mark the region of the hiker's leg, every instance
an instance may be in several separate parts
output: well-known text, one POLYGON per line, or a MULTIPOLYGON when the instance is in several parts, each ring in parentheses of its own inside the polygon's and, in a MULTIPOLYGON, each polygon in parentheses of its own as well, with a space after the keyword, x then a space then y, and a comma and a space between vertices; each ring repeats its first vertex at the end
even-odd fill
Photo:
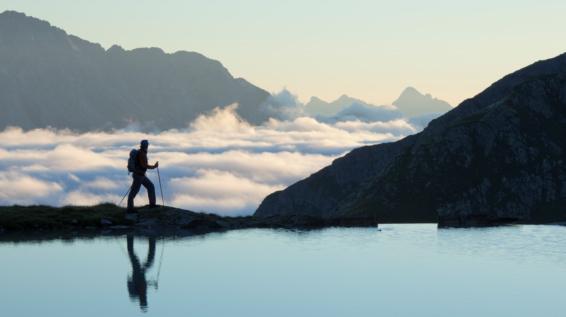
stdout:
POLYGON ((146 261, 144 267, 146 270, 150 268, 153 264, 155 256, 156 245, 156 241, 155 237, 149 237, 148 240, 148 253, 146 261))
POLYGON ((155 190, 154 186, 150 179, 146 177, 144 177, 143 180, 143 184, 147 191, 149 200, 149 204, 152 206, 156 205, 156 201, 155 190))
POLYGON ((134 238, 132 234, 128 234, 127 237, 127 251, 131 258, 131 256, 135 256, 134 245, 134 238))
POLYGON ((131 187, 130 192, 128 196, 127 209, 129 210, 133 210, 134 206, 134 199, 137 194, 139 191, 142 184, 138 176, 134 175, 133 177, 133 181, 131 187))

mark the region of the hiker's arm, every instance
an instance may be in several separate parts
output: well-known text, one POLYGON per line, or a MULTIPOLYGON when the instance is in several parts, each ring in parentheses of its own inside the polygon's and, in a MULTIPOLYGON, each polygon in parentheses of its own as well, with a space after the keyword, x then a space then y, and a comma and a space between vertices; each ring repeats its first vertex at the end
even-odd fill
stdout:
POLYGON ((154 169, 158 167, 158 162, 157 162, 153 165, 149 165, 147 161, 147 157, 145 153, 144 153, 139 156, 139 162, 141 167, 145 169, 154 169))
POLYGON ((147 164, 147 160, 142 160, 141 165, 144 168, 149 169, 153 169, 157 168, 159 164, 158 165, 158 161, 153 165, 149 165, 147 164))

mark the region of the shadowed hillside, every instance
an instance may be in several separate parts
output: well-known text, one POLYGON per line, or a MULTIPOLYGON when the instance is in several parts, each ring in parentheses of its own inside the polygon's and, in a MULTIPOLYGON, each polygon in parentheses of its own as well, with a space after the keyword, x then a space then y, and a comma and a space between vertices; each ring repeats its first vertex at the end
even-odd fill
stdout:
POLYGON ((373 215, 379 221, 402 221, 407 218, 434 221, 438 219, 441 226, 463 226, 502 223, 514 221, 540 223, 566 220, 566 143, 566 53, 555 58, 538 62, 503 78, 475 97, 467 100, 446 114, 432 121, 424 131, 393 143, 358 148, 311 176, 281 191, 268 195, 256 212, 255 216, 290 215, 315 215, 328 218, 352 216, 367 217, 373 215))

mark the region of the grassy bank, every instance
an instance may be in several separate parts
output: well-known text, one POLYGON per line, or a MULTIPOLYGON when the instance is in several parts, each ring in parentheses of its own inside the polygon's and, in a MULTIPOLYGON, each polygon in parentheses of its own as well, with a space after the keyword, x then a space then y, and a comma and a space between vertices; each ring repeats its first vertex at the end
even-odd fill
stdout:
POLYGON ((125 209, 112 204, 101 204, 99 205, 82 207, 78 206, 55 207, 36 205, 38 206, 4 206, 0 207, 0 227, 4 230, 52 229, 64 229, 72 227, 100 227, 106 224, 121 225, 127 225, 131 223, 125 216, 125 209))

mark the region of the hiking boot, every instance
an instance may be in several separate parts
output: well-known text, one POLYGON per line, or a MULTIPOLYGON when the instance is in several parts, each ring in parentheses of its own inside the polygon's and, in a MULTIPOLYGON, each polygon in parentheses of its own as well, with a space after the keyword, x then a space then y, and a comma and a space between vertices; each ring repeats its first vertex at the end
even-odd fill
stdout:
POLYGON ((148 205, 148 209, 149 207, 151 209, 161 207, 158 205, 154 204, 152 205, 148 205))

